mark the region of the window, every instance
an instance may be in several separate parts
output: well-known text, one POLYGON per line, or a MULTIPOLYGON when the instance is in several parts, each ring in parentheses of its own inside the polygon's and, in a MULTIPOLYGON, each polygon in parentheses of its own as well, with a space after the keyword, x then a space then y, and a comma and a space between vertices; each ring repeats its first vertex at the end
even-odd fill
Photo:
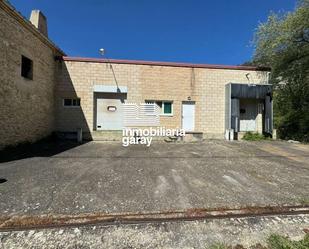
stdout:
POLYGON ((173 114, 173 108, 172 101, 157 101, 147 100, 144 102, 149 103, 155 103, 160 107, 161 111, 161 115, 172 116, 173 114))
POLYGON ((33 78, 33 61, 30 59, 22 55, 21 72, 21 76, 28 79, 32 80, 33 78))
POLYGON ((80 105, 80 100, 79 98, 73 99, 66 98, 64 99, 63 100, 63 105, 66 107, 79 107, 80 105))
POLYGON ((163 102, 163 114, 166 115, 172 115, 172 103, 170 102, 163 102))

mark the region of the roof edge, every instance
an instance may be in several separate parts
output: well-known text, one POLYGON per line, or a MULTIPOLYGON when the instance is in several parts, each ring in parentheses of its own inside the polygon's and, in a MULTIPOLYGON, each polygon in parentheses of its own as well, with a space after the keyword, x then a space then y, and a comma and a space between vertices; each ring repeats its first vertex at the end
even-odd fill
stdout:
POLYGON ((32 23, 19 12, 6 0, 0 0, 0 8, 1 8, 16 20, 24 27, 34 34, 37 38, 41 40, 42 42, 62 56, 66 56, 66 53, 63 51, 48 38, 41 33, 32 23))
POLYGON ((181 67, 198 68, 219 69, 241 70, 258 71, 270 71, 272 70, 268 67, 244 66, 227 65, 205 64, 184 63, 176 62, 170 62, 150 61, 136 60, 114 59, 93 58, 83 57, 77 57, 63 56, 61 60, 65 61, 84 62, 101 63, 127 64, 144 65, 160 66, 181 67))

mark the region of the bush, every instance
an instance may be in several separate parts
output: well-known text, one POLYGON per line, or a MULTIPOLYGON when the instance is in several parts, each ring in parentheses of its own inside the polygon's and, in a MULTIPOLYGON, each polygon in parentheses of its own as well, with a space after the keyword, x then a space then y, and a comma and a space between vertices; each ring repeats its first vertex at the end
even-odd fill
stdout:
POLYGON ((299 111, 291 111, 282 116, 276 120, 277 127, 278 137, 282 139, 289 140, 289 139, 306 142, 309 142, 309 111, 307 110, 306 112, 298 110, 299 111))
POLYGON ((258 133, 246 132, 242 139, 244 140, 251 141, 257 141, 269 139, 269 138, 263 135, 258 133))

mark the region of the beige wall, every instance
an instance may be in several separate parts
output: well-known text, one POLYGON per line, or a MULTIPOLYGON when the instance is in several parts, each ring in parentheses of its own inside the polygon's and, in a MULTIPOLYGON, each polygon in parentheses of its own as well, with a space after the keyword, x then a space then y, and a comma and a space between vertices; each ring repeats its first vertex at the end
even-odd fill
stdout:
POLYGON ((93 122, 94 118, 93 107, 93 85, 116 85, 115 80, 119 86, 128 86, 128 92, 127 96, 129 102, 141 103, 147 100, 168 100, 173 101, 174 116, 161 116, 161 125, 172 128, 181 128, 181 103, 189 98, 196 103, 195 130, 204 133, 205 137, 224 138, 225 90, 224 85, 231 82, 238 83, 249 83, 246 74, 250 72, 250 82, 257 84, 266 83, 266 72, 240 70, 196 68, 149 65, 123 64, 112 64, 115 76, 113 74, 111 67, 109 63, 86 62, 72 61, 64 61, 62 65, 62 71, 59 75, 57 87, 57 99, 56 103, 57 107, 57 122, 56 129, 59 131, 71 131, 81 127, 86 131, 93 131, 93 122), (66 108, 62 106, 62 99, 67 97, 77 97, 81 98, 81 108, 66 108))
POLYGON ((0 6, 0 148, 19 143, 37 140, 50 134, 54 129, 54 76, 55 64, 53 50, 44 43, 25 26, 20 23, 14 16, 13 12, 4 11, 5 3, 1 3, 0 6), (33 80, 24 79, 21 75, 21 56, 23 55, 32 59, 34 68, 33 73, 33 80))

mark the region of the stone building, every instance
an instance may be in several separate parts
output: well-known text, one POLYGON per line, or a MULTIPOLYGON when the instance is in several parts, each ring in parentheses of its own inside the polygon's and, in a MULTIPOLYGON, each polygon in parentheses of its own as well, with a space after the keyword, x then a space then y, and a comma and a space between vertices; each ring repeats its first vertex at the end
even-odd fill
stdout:
POLYGON ((227 129, 236 132, 254 131, 272 133, 272 110, 271 89, 268 84, 269 69, 246 66, 230 66, 203 64, 196 64, 102 59, 69 57, 47 38, 47 18, 39 11, 33 11, 29 22, 5 1, 0 1, 0 114, 1 134, 0 147, 38 140, 54 132, 74 132, 81 127, 85 138, 93 139, 99 134, 104 138, 109 131, 122 130, 122 121, 121 103, 126 102, 143 103, 148 102, 155 103, 161 108, 160 125, 169 128, 183 128, 188 132, 193 134, 197 133, 206 138, 224 138, 227 129))
POLYGON ((66 55, 50 41, 47 36, 47 31, 46 18, 38 11, 33 11, 31 15, 32 23, 24 18, 5 1, 0 1, 0 128, 0 148, 9 145, 13 145, 29 141, 30 142, 37 140, 48 135, 55 130, 55 116, 54 107, 56 75, 57 64, 60 64, 55 59, 56 56, 66 55))

